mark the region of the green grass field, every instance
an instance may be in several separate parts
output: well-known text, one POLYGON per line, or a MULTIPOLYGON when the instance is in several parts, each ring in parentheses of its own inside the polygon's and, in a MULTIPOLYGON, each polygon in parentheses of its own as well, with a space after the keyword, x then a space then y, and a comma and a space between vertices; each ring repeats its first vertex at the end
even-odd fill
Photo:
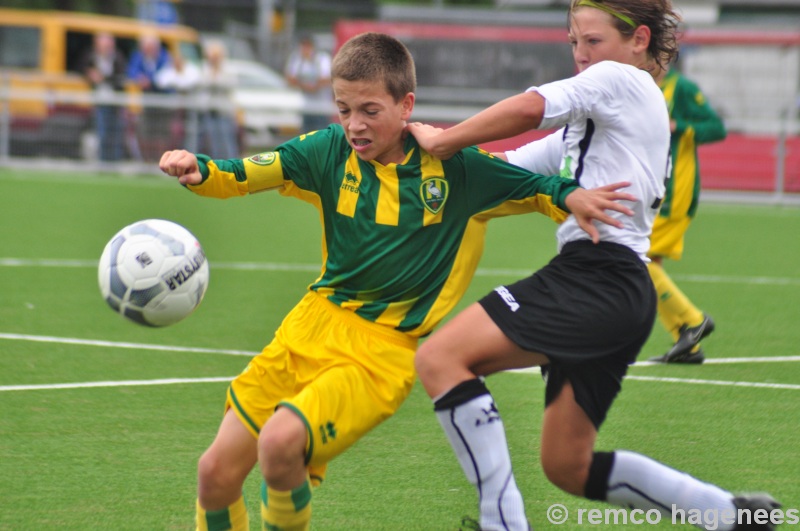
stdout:
MULTIPOLYGON (((0 530, 76 529, 109 530, 193 530, 197 458, 211 441, 221 417, 226 384, 264 344, 319 270, 320 227, 313 207, 272 193, 225 201, 197 198, 167 178, 32 172, 0 169, 0 475, 0 530), (147 329, 128 322, 111 312, 97 291, 96 262, 107 240, 122 226, 143 218, 167 218, 187 226, 203 243, 211 268, 210 286, 201 307, 187 320, 165 329, 147 329)), ((684 260, 666 266, 686 292, 717 321, 717 331, 703 343, 710 361, 702 366, 635 366, 599 437, 600 449, 624 448, 639 451, 732 491, 767 490, 790 508, 800 508, 800 432, 800 209, 704 204, 689 235, 684 260)), ((327 481, 314 495, 313 530, 456 530, 462 515, 477 516, 476 495, 462 475, 420 386, 396 415, 330 465, 327 481)), ((534 529, 552 529, 545 516, 549 505, 563 503, 574 516, 580 509, 607 508, 560 492, 543 478, 538 461, 543 385, 538 375, 513 373, 493 376, 488 381, 504 418, 516 473, 534 529)), ((460 308, 494 287, 540 267, 555 253, 554 224, 539 215, 494 220, 480 269, 460 308)), ((640 359, 661 353, 672 343, 658 323, 640 359)), ((253 473, 245 489, 256 530, 259 478, 253 473)), ((573 518, 559 529, 635 529, 637 525, 578 525, 573 518)), ((663 522, 654 529, 692 529, 663 522)))

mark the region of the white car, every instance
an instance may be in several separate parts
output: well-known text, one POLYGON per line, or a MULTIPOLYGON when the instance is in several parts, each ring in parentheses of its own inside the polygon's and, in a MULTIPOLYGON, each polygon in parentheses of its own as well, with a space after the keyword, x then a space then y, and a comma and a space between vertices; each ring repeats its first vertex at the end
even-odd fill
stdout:
POLYGON ((298 135, 301 131, 304 100, 301 90, 290 87, 282 75, 269 67, 257 62, 234 59, 227 59, 225 69, 235 77, 234 99, 240 123, 244 130, 244 149, 272 147, 285 140, 298 135))

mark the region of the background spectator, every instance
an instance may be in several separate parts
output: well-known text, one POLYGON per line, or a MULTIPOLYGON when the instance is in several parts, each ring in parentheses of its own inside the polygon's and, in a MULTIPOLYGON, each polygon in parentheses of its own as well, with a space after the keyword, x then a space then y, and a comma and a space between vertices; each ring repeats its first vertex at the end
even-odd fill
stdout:
POLYGON ((235 78, 227 71, 225 63, 227 51, 223 43, 214 40, 206 45, 204 51, 206 61, 204 65, 200 87, 201 92, 207 103, 201 105, 202 111, 200 115, 201 147, 202 152, 214 158, 235 158, 239 156, 235 110, 232 93, 234 86, 235 78))
MULTIPOLYGON (((171 67, 172 61, 169 53, 163 46, 157 35, 150 33, 145 33, 139 40, 138 49, 132 54, 128 67, 128 76, 145 94, 175 92, 170 88, 159 86, 156 80, 159 72, 171 67)), ((152 102, 145 99, 143 109, 136 125, 136 149, 144 160, 152 161, 157 160, 163 150, 174 147, 170 126, 174 114, 163 107, 155 107, 152 102)))
POLYGON ((168 51, 162 47, 160 40, 156 34, 148 33, 142 36, 139 40, 139 48, 132 54, 128 68, 128 77, 144 92, 167 92, 169 89, 159 88, 155 80, 157 72, 158 72, 171 64, 171 58, 168 51))
POLYGON ((173 91, 181 96, 174 111, 170 110, 168 114, 172 115, 170 126, 171 136, 176 146, 182 146, 188 149, 197 149, 198 143, 199 121, 200 109, 193 98, 201 82, 201 68, 196 64, 180 55, 176 54, 172 59, 171 63, 156 72, 154 80, 157 89, 161 91, 173 91))
POLYGON ((331 81, 331 59, 328 53, 316 48, 313 38, 309 35, 303 35, 300 40, 299 47, 290 54, 285 70, 285 76, 290 85, 299 88, 303 91, 306 101, 306 111, 303 120, 303 132, 308 132, 326 127, 330 122, 330 116, 323 113, 325 108, 331 105, 332 100, 331 81))
POLYGON ((123 157, 124 120, 123 107, 116 102, 112 101, 114 93, 124 91, 126 79, 126 60, 124 56, 116 47, 115 39, 111 34, 103 32, 95 35, 93 47, 81 59, 79 69, 84 75, 95 91, 94 112, 95 129, 99 144, 99 156, 102 161, 117 161, 123 157))

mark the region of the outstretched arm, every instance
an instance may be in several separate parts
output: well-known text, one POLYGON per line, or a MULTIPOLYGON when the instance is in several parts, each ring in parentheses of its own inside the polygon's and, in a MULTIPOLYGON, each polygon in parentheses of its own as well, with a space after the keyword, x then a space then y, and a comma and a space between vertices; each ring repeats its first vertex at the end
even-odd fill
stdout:
POLYGON ((461 149, 474 145, 515 136, 529 130, 534 129, 541 123, 545 104, 544 98, 536 92, 526 92, 508 98, 497 103, 462 122, 445 130, 441 130, 416 122, 408 125, 407 130, 412 134, 423 149, 437 158, 448 159, 461 149))
POLYGON ((613 210, 629 216, 633 216, 633 211, 617 201, 637 201, 637 197, 617 190, 629 186, 630 182, 620 182, 592 189, 577 188, 566 197, 565 202, 578 224, 591 238, 594 243, 599 243, 600 234, 592 222, 595 220, 618 228, 622 228, 622 223, 608 214, 605 210, 613 210))
POLYGON ((196 155, 185 150, 174 150, 165 152, 162 156, 158 166, 162 172, 174 177, 178 177, 178 181, 183 185, 196 185, 201 183, 203 179, 196 155))

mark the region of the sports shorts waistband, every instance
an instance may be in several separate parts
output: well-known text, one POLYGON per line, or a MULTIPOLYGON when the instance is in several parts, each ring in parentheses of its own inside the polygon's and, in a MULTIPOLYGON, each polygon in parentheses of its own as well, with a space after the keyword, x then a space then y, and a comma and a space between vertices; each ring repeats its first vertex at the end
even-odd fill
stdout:
POLYGON ((362 329, 369 333, 377 335, 402 347, 412 349, 416 349, 418 344, 418 338, 397 330, 389 328, 387 326, 374 323, 360 317, 349 310, 344 309, 330 301, 322 295, 311 290, 305 297, 312 304, 318 304, 323 306, 325 310, 351 325, 362 329))

